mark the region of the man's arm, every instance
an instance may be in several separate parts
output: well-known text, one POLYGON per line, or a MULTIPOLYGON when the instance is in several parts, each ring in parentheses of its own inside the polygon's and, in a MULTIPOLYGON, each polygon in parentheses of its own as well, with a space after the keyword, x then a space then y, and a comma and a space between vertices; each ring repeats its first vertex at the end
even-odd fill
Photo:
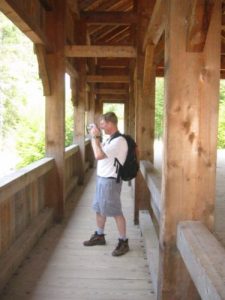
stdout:
POLYGON ((100 137, 101 137, 101 133, 97 126, 96 126, 92 128, 90 132, 91 136, 91 142, 94 154, 96 160, 100 160, 105 158, 107 157, 103 150, 101 146, 100 137))
POLYGON ((103 159, 107 157, 106 155, 102 149, 100 140, 100 136, 93 136, 91 141, 94 154, 96 160, 99 160, 103 159))

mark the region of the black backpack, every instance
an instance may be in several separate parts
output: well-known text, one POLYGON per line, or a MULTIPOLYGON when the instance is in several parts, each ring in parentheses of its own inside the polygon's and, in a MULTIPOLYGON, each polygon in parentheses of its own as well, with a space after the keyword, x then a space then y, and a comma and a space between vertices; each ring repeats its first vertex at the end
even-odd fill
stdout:
POLYGON ((115 157, 114 165, 116 168, 117 178, 117 182, 119 182, 121 178, 124 181, 129 181, 137 176, 137 175, 139 168, 139 164, 137 156, 137 145, 136 143, 130 135, 122 134, 118 132, 117 132, 111 137, 110 141, 111 143, 111 140, 120 136, 122 136, 126 141, 128 146, 128 150, 127 154, 126 159, 123 165, 120 164, 119 160, 115 157))

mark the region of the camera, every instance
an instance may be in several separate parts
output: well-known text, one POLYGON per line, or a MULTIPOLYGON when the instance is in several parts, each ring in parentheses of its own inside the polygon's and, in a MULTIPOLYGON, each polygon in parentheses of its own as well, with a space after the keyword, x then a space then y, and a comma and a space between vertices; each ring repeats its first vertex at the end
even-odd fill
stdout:
POLYGON ((86 127, 87 133, 89 134, 91 129, 97 126, 95 125, 97 124, 92 123, 90 125, 89 123, 86 127))

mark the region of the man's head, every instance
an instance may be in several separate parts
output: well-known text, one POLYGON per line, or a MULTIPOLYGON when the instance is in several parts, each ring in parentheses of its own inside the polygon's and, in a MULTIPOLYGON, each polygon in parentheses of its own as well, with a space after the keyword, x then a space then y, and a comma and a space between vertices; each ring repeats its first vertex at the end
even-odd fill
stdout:
POLYGON ((110 135, 116 132, 118 129, 117 127, 118 119, 115 113, 113 112, 108 112, 104 114, 100 117, 100 128, 104 130, 106 134, 108 134, 110 135))

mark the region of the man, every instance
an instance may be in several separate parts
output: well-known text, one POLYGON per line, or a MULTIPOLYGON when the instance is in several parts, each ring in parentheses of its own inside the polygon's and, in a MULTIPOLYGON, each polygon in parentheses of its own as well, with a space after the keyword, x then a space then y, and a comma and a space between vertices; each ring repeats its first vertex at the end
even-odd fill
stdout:
POLYGON ((90 132, 92 139, 92 146, 95 157, 98 161, 97 166, 97 179, 95 196, 92 206, 96 213, 96 219, 97 229, 88 241, 83 242, 85 246, 104 245, 106 244, 104 232, 104 229, 107 217, 114 217, 119 233, 119 242, 112 254, 114 256, 119 256, 128 252, 129 250, 128 240, 126 236, 126 221, 122 212, 120 196, 121 193, 122 181, 116 182, 117 173, 114 163, 116 157, 122 165, 125 161, 128 149, 126 140, 121 136, 114 138, 113 137, 118 134, 118 129, 117 125, 118 121, 117 117, 113 112, 109 112, 102 115, 100 119, 100 129, 95 125, 90 132), (100 130, 101 128, 110 138, 105 143, 101 144, 100 139, 100 130))

